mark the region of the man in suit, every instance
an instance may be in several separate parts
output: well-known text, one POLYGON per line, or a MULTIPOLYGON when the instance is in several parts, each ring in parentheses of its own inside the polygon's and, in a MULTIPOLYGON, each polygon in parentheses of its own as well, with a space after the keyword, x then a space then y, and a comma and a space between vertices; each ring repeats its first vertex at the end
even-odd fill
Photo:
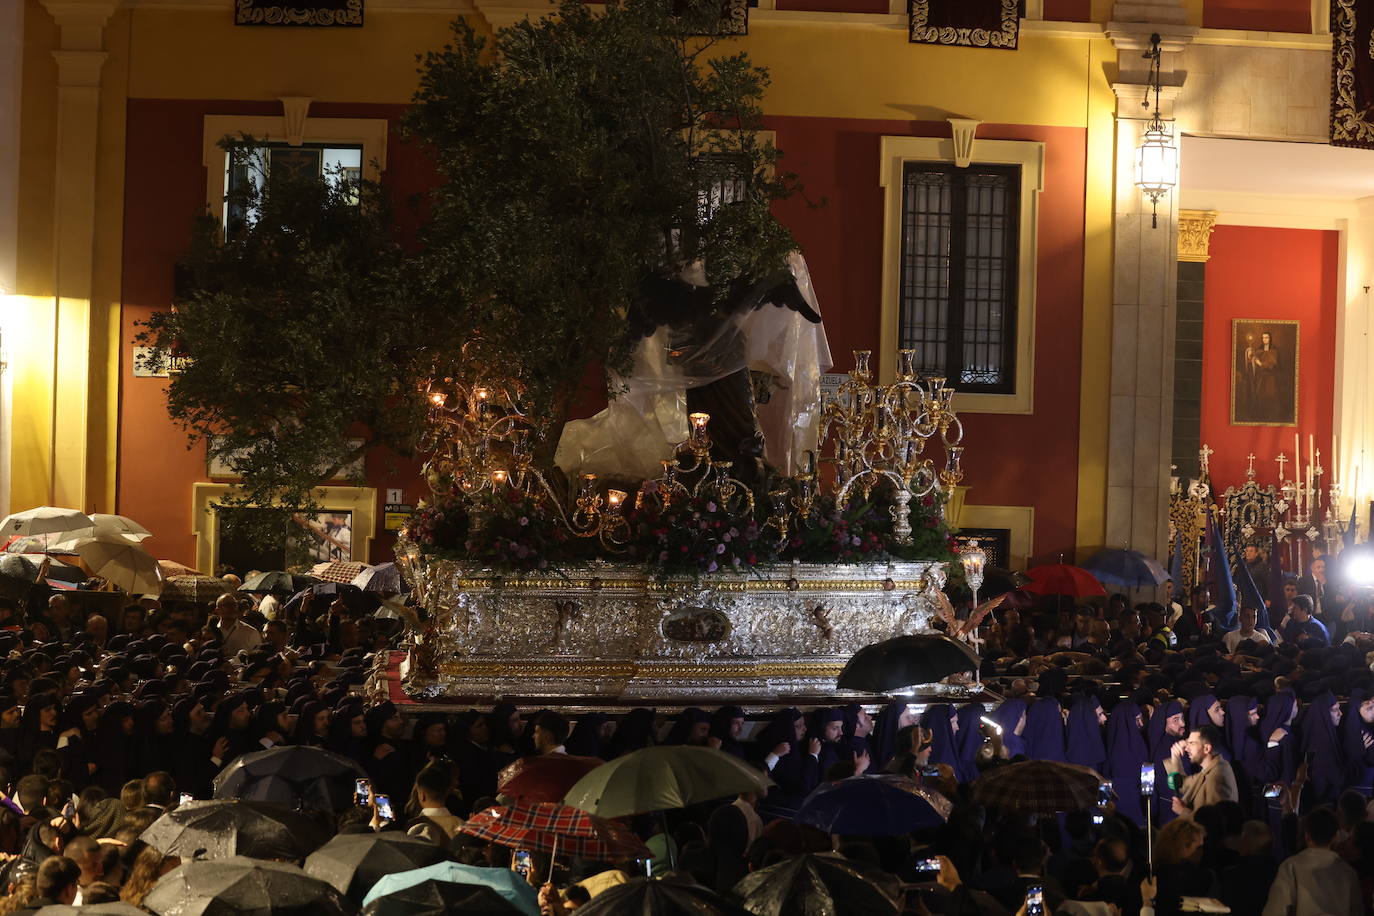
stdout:
POLYGON ((1221 756, 1222 738, 1220 731, 1214 725, 1202 725, 1191 730, 1186 740, 1175 743, 1165 764, 1171 783, 1182 774, 1184 756, 1201 768, 1194 775, 1182 777, 1181 786, 1172 802, 1174 813, 1181 817, 1189 817, 1197 809, 1224 801, 1238 801, 1237 785, 1231 765, 1221 756))

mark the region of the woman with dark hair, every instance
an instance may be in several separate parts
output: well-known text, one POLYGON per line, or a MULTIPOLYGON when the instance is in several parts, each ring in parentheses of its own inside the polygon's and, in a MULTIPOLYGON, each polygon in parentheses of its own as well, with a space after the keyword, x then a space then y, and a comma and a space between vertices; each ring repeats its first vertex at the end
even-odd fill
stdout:
POLYGON ((623 716, 606 746, 606 759, 613 759, 624 754, 656 744, 654 727, 656 712, 651 708, 638 707, 631 710, 623 716))
POLYGON ((52 693, 40 693, 29 698, 24 710, 19 729, 17 761, 21 772, 30 772, 35 754, 40 750, 55 748, 57 740, 56 729, 60 711, 57 699, 52 693))
POLYGON ((1345 787, 1346 767, 1346 756, 1339 730, 1342 711, 1334 695, 1329 691, 1323 691, 1312 700, 1303 719, 1302 736, 1302 751, 1310 762, 1308 777, 1314 805, 1333 805, 1345 787))
POLYGON ((1080 693, 1074 699, 1068 715, 1066 754, 1067 762, 1091 768, 1099 772, 1104 772, 1107 754, 1103 739, 1103 725, 1107 722, 1107 717, 1098 698, 1090 693, 1080 693))
POLYGON ((1009 759, 1028 756, 1023 735, 1028 719, 1027 704, 1024 699, 1005 699, 989 717, 1001 728, 1000 736, 1004 755, 1009 759))
POLYGON ((328 742, 331 717, 329 708, 319 701, 309 700, 301 706, 291 737, 291 744, 306 746, 323 747, 328 742))
POLYGON ((126 782, 133 776, 142 776, 132 772, 130 755, 128 751, 131 738, 134 732, 134 707, 126 701, 117 701, 110 704, 101 714, 95 737, 95 761, 97 768, 92 777, 92 782, 100 786, 112 795, 119 793, 126 782))
POLYGON ((174 721, 171 709, 165 701, 156 699, 144 701, 136 707, 134 717, 134 743, 132 757, 136 764, 136 771, 139 775, 169 768, 175 752, 174 721))
POLYGON ((1107 756, 1103 775, 1113 782, 1117 811, 1142 827, 1146 821, 1140 789, 1141 763, 1148 763, 1149 757, 1147 745, 1143 732, 1144 718, 1140 708, 1135 702, 1124 700, 1116 704, 1108 718, 1107 727, 1107 756))
POLYGON ((738 740, 746 718, 743 708, 731 705, 721 707, 711 714, 707 740, 709 744, 724 752, 741 759, 745 758, 744 745, 738 740))
POLYGON ((711 718, 704 710, 696 707, 688 707, 678 716, 663 742, 666 745, 684 745, 705 746, 708 740, 711 718))
POLYGON ((1350 694, 1341 728, 1343 745, 1348 768, 1347 780, 1349 786, 1367 797, 1374 791, 1374 694, 1366 687, 1351 688, 1350 694))
POLYGON ((564 744, 565 749, 569 755, 588 757, 602 758, 604 753, 605 733, 610 722, 609 718, 605 713, 590 712, 580 716, 564 744))
POLYGON ((916 717, 907 701, 902 699, 890 701, 877 715, 871 742, 871 753, 870 772, 883 772, 885 768, 898 752, 897 735, 903 728, 915 724, 916 717))
POLYGON ((1277 692, 1267 701, 1257 736, 1264 744, 1261 780, 1265 782, 1278 782, 1291 785, 1296 773, 1298 756, 1298 740, 1293 733, 1292 724, 1298 713, 1296 697, 1292 691, 1285 689, 1277 692))
POLYGON ((1053 696, 1042 696, 1030 704, 1027 713, 1027 721, 1023 735, 1027 755, 1030 759, 1066 762, 1066 752, 1063 714, 1059 700, 1053 696))

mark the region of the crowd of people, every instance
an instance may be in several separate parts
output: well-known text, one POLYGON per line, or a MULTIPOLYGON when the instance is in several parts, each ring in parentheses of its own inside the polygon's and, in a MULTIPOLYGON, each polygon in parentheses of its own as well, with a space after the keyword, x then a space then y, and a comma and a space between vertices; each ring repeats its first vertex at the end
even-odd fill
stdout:
POLYGON ((1172 914, 1190 898, 1217 898, 1238 914, 1374 913, 1374 819, 1367 811, 1374 775, 1374 646, 1368 597, 1346 598, 1321 584, 1321 596, 1300 593, 1294 582, 1267 608, 1241 607, 1232 630, 1199 587, 1187 603, 1130 605, 1121 595, 1092 606, 1050 598, 1036 607, 1001 604, 983 629, 983 697, 971 702, 776 710, 751 717, 738 707, 580 715, 499 705, 491 710, 410 715, 365 690, 374 652, 391 646, 400 627, 338 599, 294 604, 230 591, 208 608, 144 598, 121 609, 116 622, 85 611, 61 592, 0 606, 0 916, 55 902, 141 901, 158 879, 179 863, 139 840, 146 828, 184 799, 211 799, 215 776, 243 753, 284 745, 319 746, 357 761, 370 776, 373 794, 396 800, 392 819, 365 805, 330 820, 333 831, 403 830, 448 848, 460 863, 509 866, 512 851, 463 834, 466 819, 500 802, 500 771, 523 756, 563 753, 609 760, 654 744, 703 745, 736 756, 771 777, 772 788, 632 822, 656 859, 609 864, 533 857, 530 877, 548 914, 574 910, 597 891, 634 875, 669 870, 727 896, 747 874, 803 852, 824 852, 900 882, 909 913, 1028 913, 1028 889, 1040 889, 1046 912, 1172 914), (932 787, 952 803, 947 820, 900 836, 829 835, 795 820, 804 800, 820 786, 867 774, 898 774, 932 787), (1026 759, 1090 766, 1105 780, 1096 805, 1037 816, 980 805, 975 788, 980 774, 1026 759))

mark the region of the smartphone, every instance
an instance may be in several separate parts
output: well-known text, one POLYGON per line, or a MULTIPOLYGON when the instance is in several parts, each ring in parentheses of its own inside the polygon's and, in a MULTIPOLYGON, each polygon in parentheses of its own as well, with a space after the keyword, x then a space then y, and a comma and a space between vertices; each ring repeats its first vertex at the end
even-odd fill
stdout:
POLYGON ((1099 813, 1092 814, 1092 823, 1099 826, 1103 824, 1105 819, 1103 814, 1099 813))
POLYGON ((919 770, 920 776, 927 777, 937 778, 941 775, 938 765, 930 764, 920 766, 919 770))
POLYGON ((1141 764, 1140 779, 1140 791, 1142 796, 1150 797, 1155 794, 1155 766, 1153 763, 1141 764))
POLYGON ((1263 797, 1267 799, 1271 799, 1280 797, 1282 789, 1281 784, 1275 783, 1269 783, 1264 786, 1263 797))
POLYGON ((187 792, 181 792, 179 795, 179 805, 183 805, 195 800, 194 794, 187 792))
POLYGON ((918 862, 915 869, 919 873, 925 875, 938 876, 941 870, 940 862, 938 858, 927 858, 918 862))
POLYGON ((1114 788, 1112 780, 1103 780, 1099 786, 1099 804, 1104 805, 1111 803, 1114 793, 1114 788))
POLYGON ((375 796, 375 799, 379 818, 389 822, 395 820, 394 815, 389 796, 383 794, 375 796))
POLYGON ((513 855, 511 868, 523 878, 528 881, 529 876, 532 869, 532 862, 530 853, 525 850, 516 850, 513 855))
POLYGON ((1043 887, 1040 885, 1032 885, 1027 888, 1025 903, 1025 908, 1026 916, 1044 916, 1045 912, 1044 907, 1044 902, 1043 887))
POLYGON ((70 821, 74 820, 76 812, 75 805, 69 800, 62 810, 61 815, 63 819, 70 821))
POLYGON ((651 859, 644 859, 643 861, 646 877, 652 878, 653 860, 651 859))
POLYGON ((367 806, 371 784, 370 779, 366 778, 360 778, 355 780, 355 806, 367 806))

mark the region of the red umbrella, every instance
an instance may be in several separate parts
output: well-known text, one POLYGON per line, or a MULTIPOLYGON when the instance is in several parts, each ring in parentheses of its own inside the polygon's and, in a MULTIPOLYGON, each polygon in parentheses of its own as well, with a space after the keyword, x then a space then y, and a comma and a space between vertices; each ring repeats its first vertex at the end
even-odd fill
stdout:
POLYGON ((1031 582, 1023 587, 1027 591, 1044 595, 1059 595, 1077 598, 1096 596, 1105 596, 1106 593, 1101 583, 1088 571, 1075 566, 1060 563, 1039 566, 1028 570, 1027 574, 1031 578, 1031 582))
POLYGON ((555 856, 561 851, 580 857, 600 861, 616 861, 624 859, 649 857, 650 853, 639 838, 627 827, 617 822, 599 818, 567 805, 545 802, 533 804, 518 802, 510 806, 490 808, 470 818, 461 829, 463 833, 506 847, 546 851, 555 856))
POLYGON ((561 802, 570 789, 587 773, 604 763, 600 758, 560 754, 545 754, 520 758, 501 770, 498 779, 498 794, 519 799, 524 802, 561 802))

